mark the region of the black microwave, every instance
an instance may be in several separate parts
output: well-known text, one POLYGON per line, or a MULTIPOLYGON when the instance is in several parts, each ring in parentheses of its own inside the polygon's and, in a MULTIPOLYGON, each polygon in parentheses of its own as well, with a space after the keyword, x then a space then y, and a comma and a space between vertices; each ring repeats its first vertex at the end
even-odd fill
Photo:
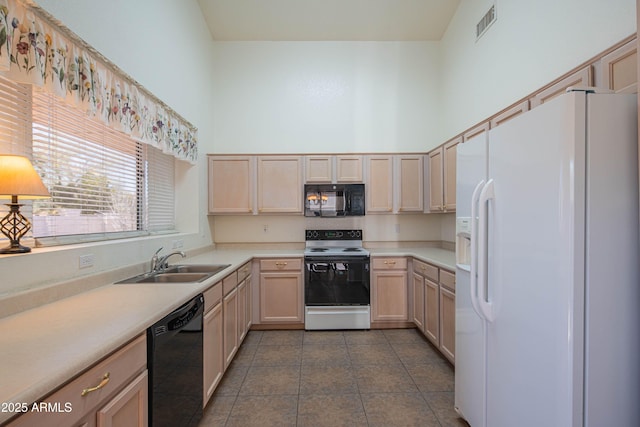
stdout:
POLYGON ((310 217, 331 217, 354 216, 361 216, 365 215, 365 189, 364 184, 307 184, 304 186, 305 216, 310 217))

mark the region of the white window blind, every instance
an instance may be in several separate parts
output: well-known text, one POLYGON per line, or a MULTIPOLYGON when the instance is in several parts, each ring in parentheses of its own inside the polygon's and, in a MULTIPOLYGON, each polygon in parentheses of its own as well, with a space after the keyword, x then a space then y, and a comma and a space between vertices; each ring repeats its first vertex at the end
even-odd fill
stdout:
POLYGON ((31 129, 31 106, 30 101, 31 91, 29 85, 22 85, 0 77, 0 153, 30 156, 30 146, 24 142, 30 141, 31 129))
POLYGON ((146 214, 146 230, 153 232, 171 230, 175 229, 174 165, 174 157, 163 153, 159 149, 146 145, 147 159, 146 166, 146 197, 147 205, 145 210, 146 214))
MULTIPOLYGON (((31 93, 30 86, 16 83, 0 77, 0 153, 5 154, 22 155, 31 158, 31 146, 25 142, 31 140, 31 105, 30 101, 31 93)), ((32 200, 18 199, 22 205, 20 213, 29 219, 32 215, 32 200)), ((0 218, 4 217, 10 210, 6 205, 10 200, 0 200, 0 218)), ((5 246, 6 238, 0 233, 0 246, 5 246)), ((31 230, 25 237, 31 237, 31 230)))
MULTIPOLYGON (((174 157, 148 145, 135 141, 127 135, 90 118, 77 108, 52 95, 27 85, 17 84, 0 76, 0 152, 25 155, 30 158, 51 194, 51 199, 33 201, 27 201, 21 211, 32 221, 32 233, 40 245, 46 245, 108 239, 175 229, 174 157)), ((0 212, 7 208, 2 204, 0 212)))

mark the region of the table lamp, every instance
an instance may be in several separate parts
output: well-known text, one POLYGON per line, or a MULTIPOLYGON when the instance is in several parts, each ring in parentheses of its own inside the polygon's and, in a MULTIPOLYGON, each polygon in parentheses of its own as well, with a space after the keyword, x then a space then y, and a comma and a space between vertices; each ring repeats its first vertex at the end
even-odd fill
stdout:
POLYGON ((20 213, 20 205, 18 201, 18 197, 25 199, 39 199, 51 197, 49 193, 28 158, 23 156, 0 154, 0 198, 11 198, 11 203, 6 204, 10 209, 9 213, 0 221, 0 231, 10 240, 10 245, 0 249, 0 254, 13 254, 30 252, 31 248, 20 245, 20 240, 28 231, 31 227, 29 220, 20 213))

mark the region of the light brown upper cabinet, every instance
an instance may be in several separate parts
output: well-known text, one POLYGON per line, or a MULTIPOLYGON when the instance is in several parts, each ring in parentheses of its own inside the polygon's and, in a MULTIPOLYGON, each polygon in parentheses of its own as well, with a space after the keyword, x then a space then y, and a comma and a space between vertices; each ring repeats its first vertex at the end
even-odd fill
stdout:
POLYGON ((340 183, 363 182, 363 168, 362 166, 363 160, 361 155, 311 155, 305 157, 305 183, 340 183))
POLYGON ((423 199, 424 193, 423 184, 424 180, 423 169, 423 155, 396 155, 396 160, 398 173, 397 182, 397 209, 395 209, 398 213, 409 212, 424 212, 424 207, 423 199))
POLYGON ((600 68, 604 86, 618 93, 637 93, 637 52, 636 41, 634 40, 625 44, 602 58, 600 62, 600 68))
POLYGON ((212 214, 251 214, 253 210, 254 176, 255 165, 253 157, 247 156, 224 156, 218 157, 208 156, 208 211, 212 214))
POLYGON ((436 149, 428 153, 429 185, 429 212, 444 212, 443 185, 444 179, 443 175, 444 165, 444 153, 443 146, 441 146, 436 149))
POLYGON ((258 214, 273 213, 287 213, 298 214, 302 213, 302 190, 303 186, 302 181, 302 159, 298 156, 259 156, 258 161, 258 214))
POLYGON ((428 211, 433 212, 451 212, 455 211, 456 205, 456 161, 457 145, 462 141, 462 137, 458 137, 433 150, 428 153, 428 166, 429 188, 428 186, 429 202, 428 211))
POLYGON ((332 156, 305 156, 305 183, 331 183, 333 175, 333 160, 332 156))
POLYGON ((370 155, 366 157, 367 167, 367 213, 407 213, 424 211, 424 187, 423 155, 415 154, 400 154, 398 155, 370 155))
POLYGON ((532 97, 530 101, 531 108, 535 108, 537 106, 554 98, 559 95, 565 93, 567 88, 574 86, 593 86, 593 74, 591 65, 588 65, 547 88, 544 89, 532 97))
POLYGON ((529 110, 529 99, 519 103, 505 110, 494 117, 490 122, 490 128, 494 128, 529 110))
POLYGON ((443 186, 443 198, 444 210, 448 212, 456 211, 456 185, 457 145, 461 142, 461 138, 457 138, 451 141, 450 141, 444 145, 443 150, 444 171, 443 172, 444 179, 443 186))
POLYGON ((366 192, 367 213, 393 213, 393 155, 372 155, 367 157, 368 179, 366 187, 366 192))
POLYGON ((345 182, 363 182, 363 177, 362 156, 356 155, 339 155, 335 157, 336 163, 336 182, 340 183, 345 182))

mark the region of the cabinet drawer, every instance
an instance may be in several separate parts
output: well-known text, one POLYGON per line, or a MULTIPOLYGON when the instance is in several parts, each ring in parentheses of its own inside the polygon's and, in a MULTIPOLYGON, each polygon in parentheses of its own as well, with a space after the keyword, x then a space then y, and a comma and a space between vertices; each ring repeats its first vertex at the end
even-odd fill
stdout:
POLYGON ((440 270, 440 284, 449 289, 455 292, 455 274, 445 270, 440 270))
POLYGON ((238 278, 237 271, 236 271, 231 274, 223 279, 222 283, 223 291, 223 295, 225 296, 230 292, 237 286, 238 282, 238 278))
POLYGON ((391 258, 372 258, 372 268, 381 270, 388 269, 407 269, 407 259, 403 257, 395 257, 391 258))
POLYGON ((221 282, 218 282, 212 287, 203 293, 205 302, 204 311, 206 313, 218 304, 222 298, 222 289, 223 287, 221 282))
POLYGON ((434 266, 414 259, 413 264, 414 268, 414 272, 422 275, 435 282, 438 282, 439 278, 438 277, 438 268, 434 266))
POLYGON ((275 271, 290 270, 290 271, 302 269, 302 259, 297 258, 295 259, 266 259, 260 260, 260 271, 275 271))
POLYGON ((238 269, 237 272, 238 277, 237 279, 238 283, 240 283, 247 277, 251 274, 251 262, 247 262, 238 269))
POLYGON ((11 423, 11 427, 22 426, 56 426, 73 425, 86 415, 94 411, 108 399, 112 397, 146 367, 146 336, 143 334, 130 343, 90 369, 51 395, 42 399, 41 402, 61 403, 63 412, 67 403, 73 409, 69 412, 50 413, 46 411, 42 412, 33 411, 24 414, 11 423), (100 383, 101 387, 97 387, 100 383))

